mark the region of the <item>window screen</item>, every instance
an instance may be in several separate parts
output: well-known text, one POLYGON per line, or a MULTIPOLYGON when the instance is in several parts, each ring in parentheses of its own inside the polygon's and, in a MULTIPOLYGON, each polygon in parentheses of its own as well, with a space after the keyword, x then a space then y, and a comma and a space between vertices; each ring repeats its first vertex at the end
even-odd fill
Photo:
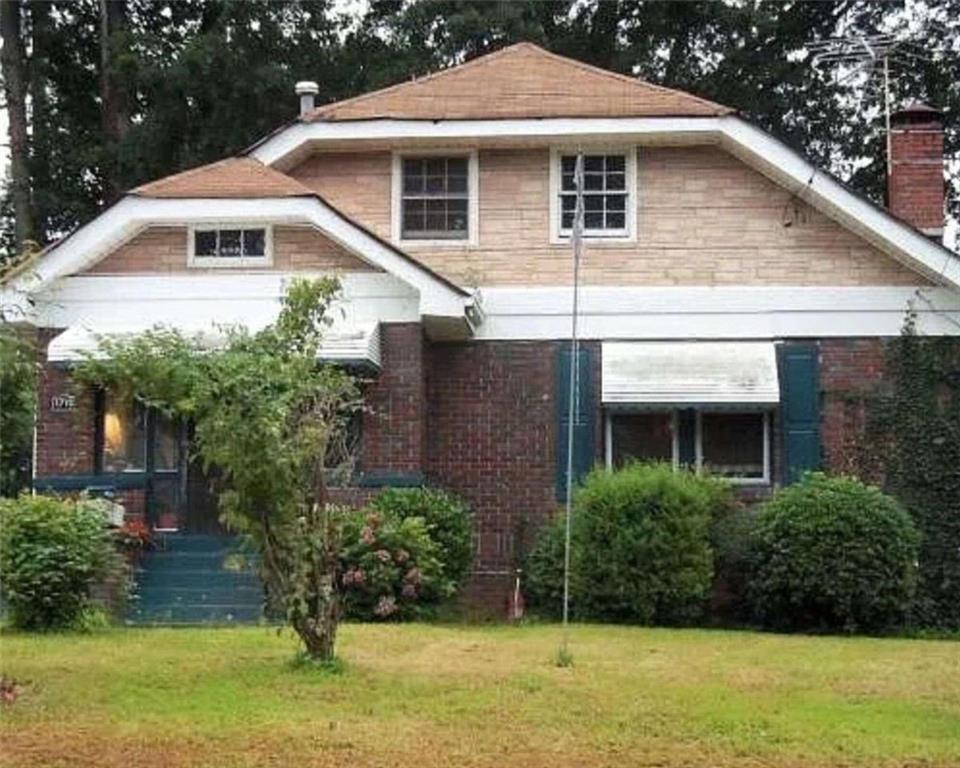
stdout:
POLYGON ((262 228, 219 228, 221 229, 194 230, 194 256, 204 258, 220 258, 226 260, 246 258, 264 258, 266 254, 266 230, 262 228))
POLYGON ((103 448, 102 463, 104 472, 143 471, 146 467, 146 442, 147 430, 146 426, 147 412, 141 403, 130 399, 122 399, 108 392, 105 396, 103 418, 103 448))

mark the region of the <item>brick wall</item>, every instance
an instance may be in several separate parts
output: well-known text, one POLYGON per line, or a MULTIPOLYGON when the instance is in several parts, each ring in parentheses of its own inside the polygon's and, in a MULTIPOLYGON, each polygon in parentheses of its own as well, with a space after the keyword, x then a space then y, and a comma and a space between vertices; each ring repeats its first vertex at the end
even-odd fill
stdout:
MULTIPOLYGON (((583 269, 584 283, 599 285, 920 285, 927 281, 717 147, 641 147, 638 152, 637 239, 635 243, 589 242, 583 269)), ((424 246, 405 244, 404 250, 453 281, 471 285, 554 285, 570 283, 569 246, 549 243, 549 149, 541 148, 481 150, 479 154, 479 243, 474 248, 462 245, 424 246)), ((334 152, 311 156, 289 173, 384 238, 391 238, 391 158, 390 152, 334 152)))
MULTIPOLYGON (((43 362, 39 388, 38 417, 37 421, 35 466, 37 475, 55 475, 88 474, 94 472, 94 456, 95 426, 94 419, 95 399, 92 391, 80 390, 73 385, 66 368, 43 362), (75 409, 55 412, 51 408, 51 398, 66 394, 76 395, 75 409)), ((39 341, 44 362, 46 344, 63 329, 46 329, 39 334, 39 341)))
POLYGON ((360 469, 363 473, 418 474, 423 472, 425 451, 426 419, 425 391, 426 381, 424 342, 421 325, 417 323, 381 324, 382 370, 370 381, 365 390, 367 412, 363 417, 360 469))
POLYGON ((881 386, 884 378, 886 341, 881 338, 837 338, 820 340, 821 436, 825 468, 834 471, 854 470, 856 444, 863 434, 867 416, 866 398, 881 386))
MULTIPOLYGON (((157 227, 147 228, 87 270, 91 274, 159 273, 212 271, 188 266, 187 229, 183 227, 157 227)), ((296 271, 302 269, 340 271, 371 271, 375 269, 354 256, 341 246, 312 227, 276 226, 273 232, 273 264, 267 269, 296 271)))

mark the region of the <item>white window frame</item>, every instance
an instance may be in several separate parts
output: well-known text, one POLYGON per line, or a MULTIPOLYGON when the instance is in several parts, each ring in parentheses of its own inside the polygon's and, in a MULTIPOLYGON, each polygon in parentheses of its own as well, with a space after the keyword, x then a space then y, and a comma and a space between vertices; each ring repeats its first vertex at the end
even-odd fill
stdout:
POLYGON ((474 149, 457 149, 413 149, 393 152, 392 157, 391 200, 391 225, 392 239, 395 244, 411 248, 422 246, 452 249, 477 246, 479 237, 479 172, 478 151, 474 149), (408 158, 431 157, 429 156, 454 157, 467 158, 468 227, 466 239, 447 238, 435 239, 403 238, 402 230, 403 159, 408 158))
POLYGON ((674 470, 679 469, 679 446, 678 423, 678 411, 674 409, 638 409, 627 409, 605 410, 604 417, 604 445, 605 465, 608 470, 613 470, 613 442, 612 421, 615 416, 639 413, 664 412, 668 411, 671 416, 671 433, 672 439, 671 450, 672 454, 671 461, 674 470))
POLYGON ((235 269, 239 268, 266 267, 273 265, 273 226, 269 224, 231 221, 219 221, 214 223, 194 224, 188 226, 187 237, 188 267, 200 268, 235 269), (236 258, 228 258, 216 256, 200 256, 196 255, 195 233, 226 229, 263 229, 265 233, 264 255, 260 257, 251 257, 243 256, 236 258))
MULTIPOLYGON (((770 427, 770 411, 762 411, 763 425, 763 476, 758 478, 723 477, 731 483, 738 485, 769 485, 771 481, 771 450, 770 427)), ((695 438, 696 468, 697 472, 703 472, 702 418, 703 414, 734 414, 757 413, 757 411, 727 409, 723 410, 713 409, 697 409, 695 423, 695 438)))
POLYGON ((585 155, 603 154, 608 155, 622 154, 625 158, 625 182, 626 194, 625 229, 616 231, 584 229, 584 239, 599 242, 635 242, 637 238, 637 220, 638 186, 637 177, 638 147, 634 145, 622 146, 613 146, 602 145, 585 147, 555 146, 550 148, 549 175, 549 196, 550 240, 552 244, 566 244, 570 240, 571 232, 561 228, 560 213, 561 160, 562 156, 581 152, 585 155))

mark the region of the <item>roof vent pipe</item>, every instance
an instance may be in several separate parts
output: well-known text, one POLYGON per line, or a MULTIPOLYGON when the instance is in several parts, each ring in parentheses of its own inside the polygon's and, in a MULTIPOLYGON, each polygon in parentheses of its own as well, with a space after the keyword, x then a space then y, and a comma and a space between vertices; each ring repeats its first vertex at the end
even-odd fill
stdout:
POLYGON ((319 87, 317 83, 313 81, 301 81, 296 83, 295 88, 295 92, 300 98, 300 109, 299 113, 301 118, 305 116, 314 110, 316 96, 319 91, 319 87))

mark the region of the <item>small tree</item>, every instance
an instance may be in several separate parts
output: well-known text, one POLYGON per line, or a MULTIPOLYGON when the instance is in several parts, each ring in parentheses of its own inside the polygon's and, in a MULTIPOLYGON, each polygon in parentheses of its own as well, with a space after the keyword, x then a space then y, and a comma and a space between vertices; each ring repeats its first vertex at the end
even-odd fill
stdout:
POLYGON ((242 327, 224 328, 228 343, 220 350, 204 349, 199 338, 188 338, 173 330, 157 329, 131 339, 101 339, 101 360, 91 356, 77 367, 75 377, 79 382, 118 389, 140 398, 147 404, 192 420, 195 430, 194 449, 205 467, 218 469, 220 519, 232 530, 246 534, 258 546, 269 603, 281 609, 310 656, 322 660, 332 659, 340 610, 338 586, 340 512, 328 504, 325 464, 343 438, 350 415, 362 406, 356 379, 338 367, 318 363, 317 356, 324 328, 329 324, 328 310, 340 287, 335 279, 292 282, 276 323, 253 335, 242 327))

